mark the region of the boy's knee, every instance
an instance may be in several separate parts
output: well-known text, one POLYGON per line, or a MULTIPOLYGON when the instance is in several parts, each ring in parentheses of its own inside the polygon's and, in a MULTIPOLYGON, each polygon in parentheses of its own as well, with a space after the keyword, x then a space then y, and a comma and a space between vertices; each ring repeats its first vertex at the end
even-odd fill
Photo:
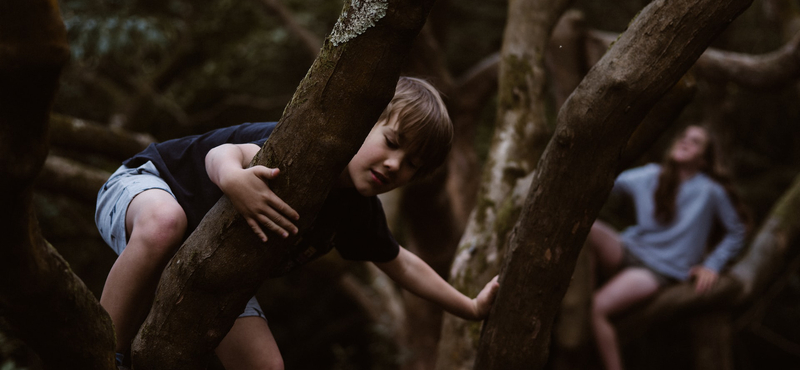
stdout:
POLYGON ((185 213, 179 205, 175 204, 165 204, 158 207, 154 207, 147 211, 141 213, 137 218, 132 231, 131 240, 135 237, 142 242, 143 246, 153 253, 162 254, 171 254, 181 242, 187 226, 187 221, 185 213))

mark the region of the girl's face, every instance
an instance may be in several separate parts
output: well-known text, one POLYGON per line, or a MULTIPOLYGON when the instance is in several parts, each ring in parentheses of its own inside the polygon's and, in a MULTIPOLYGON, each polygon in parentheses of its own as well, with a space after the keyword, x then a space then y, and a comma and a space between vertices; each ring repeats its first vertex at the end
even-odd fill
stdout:
POLYGON ((673 144, 669 153, 670 158, 677 164, 695 166, 700 168, 706 165, 704 157, 705 152, 708 145, 708 135, 705 129, 697 126, 689 126, 673 144))

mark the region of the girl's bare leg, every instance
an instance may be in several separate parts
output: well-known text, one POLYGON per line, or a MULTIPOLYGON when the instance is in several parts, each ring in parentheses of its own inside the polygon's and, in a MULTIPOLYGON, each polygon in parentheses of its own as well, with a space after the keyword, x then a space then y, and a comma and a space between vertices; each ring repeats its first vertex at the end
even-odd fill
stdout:
POLYGON ((659 284, 652 272, 643 268, 627 268, 615 276, 599 290, 594 295, 592 311, 592 324, 598 350, 606 370, 617 370, 622 369, 621 355, 616 332, 611 322, 610 317, 649 297, 658 291, 659 284))

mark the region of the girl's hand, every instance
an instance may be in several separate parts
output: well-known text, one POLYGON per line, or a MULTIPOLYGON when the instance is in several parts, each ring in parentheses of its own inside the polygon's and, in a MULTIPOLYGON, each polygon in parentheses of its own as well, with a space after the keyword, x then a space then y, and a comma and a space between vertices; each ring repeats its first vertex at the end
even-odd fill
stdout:
POLYGON ((498 289, 499 289, 498 276, 495 276, 490 282, 486 284, 477 297, 472 300, 474 308, 475 316, 475 320, 482 320, 486 318, 496 297, 498 289))
POLYGON ((718 273, 714 271, 703 266, 699 265, 700 266, 694 266, 690 271, 690 276, 694 278, 695 282, 695 287, 696 293, 701 294, 706 292, 710 290, 716 283, 719 277, 718 273))
POLYGON ((260 239, 265 242, 269 239, 261 226, 263 226, 283 237, 288 237, 289 233, 295 234, 299 231, 293 222, 299 219, 298 213, 277 196, 268 186, 268 181, 278 177, 280 170, 259 166, 254 166, 245 169, 241 169, 227 172, 220 182, 220 187, 231 201, 233 205, 243 216, 248 224, 260 239))

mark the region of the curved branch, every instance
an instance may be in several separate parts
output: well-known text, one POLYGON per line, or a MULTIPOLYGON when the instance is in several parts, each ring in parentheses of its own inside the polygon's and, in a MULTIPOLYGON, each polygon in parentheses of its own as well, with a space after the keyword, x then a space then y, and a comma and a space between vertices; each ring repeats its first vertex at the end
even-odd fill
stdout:
POLYGON ((36 182, 36 187, 66 194, 88 203, 94 204, 97 199, 97 192, 112 174, 105 171, 89 167, 78 162, 54 155, 49 155, 46 160, 39 177, 36 182))
MULTIPOLYGON (((768 54, 755 55, 725 51, 709 47, 698 59, 692 70, 700 78, 718 82, 731 82, 746 88, 757 90, 763 90, 778 89, 795 83, 800 77, 800 31, 792 39, 779 49, 768 54)), ((587 42, 587 55, 590 63, 593 58, 604 53, 618 36, 612 33, 597 31, 589 31, 587 42)))
POLYGON ((116 160, 124 160, 143 150, 151 143, 155 142, 154 138, 147 134, 134 133, 119 129, 112 129, 96 123, 62 115, 52 114, 50 122, 50 143, 61 148, 71 149, 80 151, 107 155, 116 160))
POLYGON ((779 49, 773 52, 761 55, 753 55, 723 51, 715 49, 708 49, 699 59, 694 69, 698 75, 713 81, 726 82, 730 81, 747 88, 759 90, 778 89, 795 83, 800 76, 800 31, 789 42, 779 49))

